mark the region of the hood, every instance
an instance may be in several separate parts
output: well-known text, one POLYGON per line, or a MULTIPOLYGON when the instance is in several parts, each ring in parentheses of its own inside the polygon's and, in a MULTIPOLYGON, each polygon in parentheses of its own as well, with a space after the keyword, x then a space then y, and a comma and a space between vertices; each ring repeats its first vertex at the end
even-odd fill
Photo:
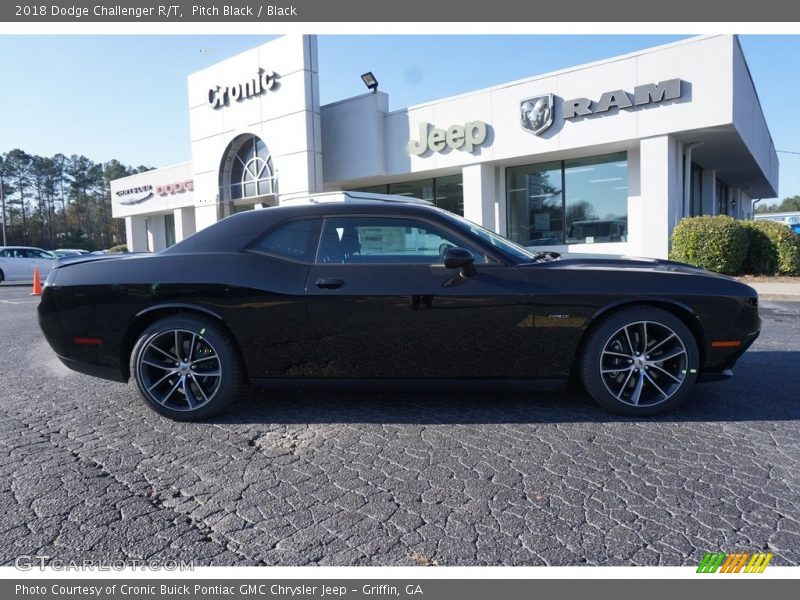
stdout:
POLYGON ((597 254, 573 253, 564 253, 551 263, 554 268, 571 269, 610 270, 623 270, 678 273, 714 277, 734 281, 732 277, 716 273, 688 264, 668 260, 638 257, 597 254))

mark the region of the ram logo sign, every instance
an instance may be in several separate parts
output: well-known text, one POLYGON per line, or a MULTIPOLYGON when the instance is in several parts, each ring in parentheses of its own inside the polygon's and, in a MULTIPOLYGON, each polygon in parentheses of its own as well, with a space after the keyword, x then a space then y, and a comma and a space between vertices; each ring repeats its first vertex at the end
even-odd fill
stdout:
POLYGON ((548 94, 531 98, 522 101, 520 106, 521 118, 521 124, 523 128, 538 136, 549 128, 553 122, 553 94, 548 94))
POLYGON ((563 119, 568 119, 605 113, 612 109, 630 109, 682 98, 682 79, 671 79, 657 83, 635 86, 632 94, 624 90, 614 90, 603 93, 595 103, 590 98, 576 98, 564 101, 562 115, 563 119))

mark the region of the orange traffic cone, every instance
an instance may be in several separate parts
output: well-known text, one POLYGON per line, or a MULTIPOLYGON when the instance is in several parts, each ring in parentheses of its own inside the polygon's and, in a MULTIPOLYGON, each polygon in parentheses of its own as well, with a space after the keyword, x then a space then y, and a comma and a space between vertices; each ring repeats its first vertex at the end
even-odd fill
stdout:
POLYGON ((42 295, 42 286, 41 284, 39 268, 35 266, 34 270, 33 287, 32 291, 30 295, 37 296, 42 295))

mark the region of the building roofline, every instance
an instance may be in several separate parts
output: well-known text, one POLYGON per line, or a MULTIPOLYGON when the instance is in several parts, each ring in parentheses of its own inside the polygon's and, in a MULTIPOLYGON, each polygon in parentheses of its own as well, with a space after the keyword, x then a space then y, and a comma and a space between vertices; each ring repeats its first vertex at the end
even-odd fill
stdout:
POLYGON ((130 178, 136 177, 157 171, 167 170, 168 169, 188 165, 192 165, 193 161, 189 160, 164 166, 156 167, 147 171, 142 172, 133 174, 123 177, 111 180, 112 184, 114 182, 123 181, 130 178))
POLYGON ((751 70, 750 70, 746 55, 742 47, 738 35, 733 35, 734 42, 741 56, 756 99, 760 115, 762 116, 770 142, 772 151, 775 153, 776 159, 780 164, 780 159, 777 155, 777 151, 771 131, 767 122, 766 123, 766 118, 757 88, 753 79, 751 70))
MULTIPOLYGON (((413 105, 388 112, 387 115, 391 115, 438 104, 449 101, 466 98, 480 94, 504 89, 522 84, 597 67, 601 65, 613 63, 675 47, 687 45, 721 37, 736 37, 729 34, 704 34, 677 41, 650 47, 628 53, 607 58, 519 79, 484 88, 413 105)), ((330 104, 336 104, 343 101, 338 101, 330 104)))

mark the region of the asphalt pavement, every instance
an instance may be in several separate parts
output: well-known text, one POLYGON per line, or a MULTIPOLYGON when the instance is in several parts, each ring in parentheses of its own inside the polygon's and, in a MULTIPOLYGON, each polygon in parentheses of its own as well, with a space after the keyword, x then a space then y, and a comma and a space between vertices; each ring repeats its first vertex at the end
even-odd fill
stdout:
POLYGON ((418 565, 697 565, 706 551, 773 551, 773 564, 800 565, 800 368, 800 303, 762 301, 763 334, 737 366, 735 379, 696 387, 686 404, 670 414, 642 421, 608 415, 578 389, 563 393, 351 393, 246 391, 233 409, 211 423, 171 423, 147 409, 131 387, 72 373, 58 362, 39 331, 28 286, 0 285, 0 557, 0 564, 11 564, 20 555, 48 555, 62 560, 179 559, 201 565, 418 565))

